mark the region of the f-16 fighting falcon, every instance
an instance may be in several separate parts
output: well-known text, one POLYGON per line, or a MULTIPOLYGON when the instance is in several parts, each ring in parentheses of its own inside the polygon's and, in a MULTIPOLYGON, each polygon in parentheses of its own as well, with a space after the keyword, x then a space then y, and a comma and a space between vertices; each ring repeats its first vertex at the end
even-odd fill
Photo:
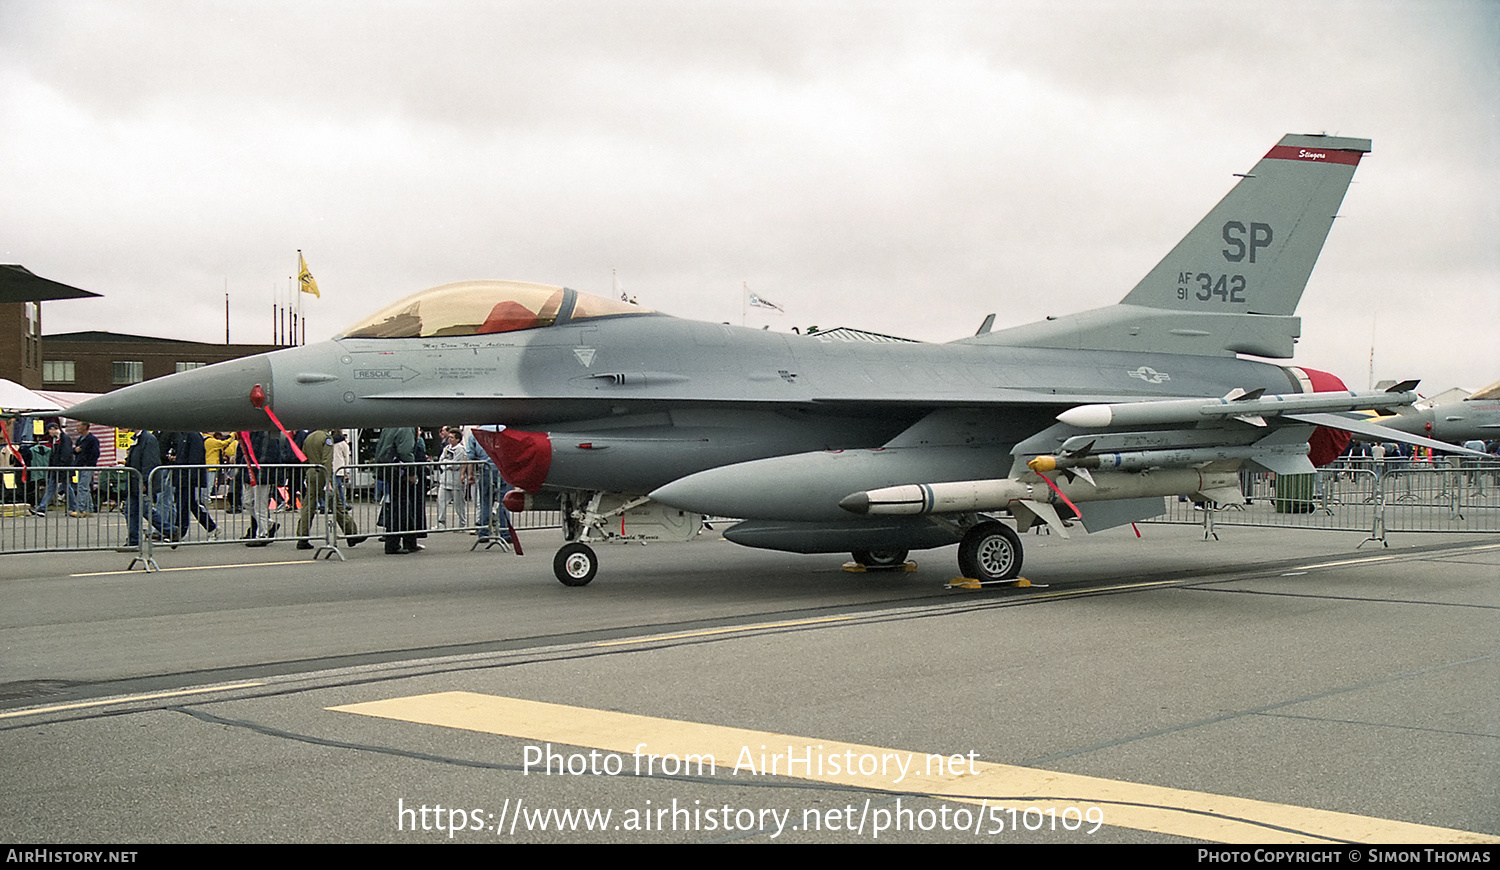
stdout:
POLYGON ((1412 434, 1426 435, 1450 443, 1461 443, 1472 440, 1491 441, 1500 438, 1500 380, 1459 401, 1425 408, 1403 409, 1399 415, 1380 418, 1377 422, 1385 427, 1412 434))
POLYGON ((464 420, 505 424, 483 441, 511 485, 508 507, 561 507, 567 542, 553 561, 558 580, 577 587, 593 580, 599 563, 590 544, 604 540, 690 538, 707 515, 741 519, 723 534, 741 545, 805 553, 848 552, 866 566, 899 566, 910 550, 958 544, 961 574, 987 582, 1015 578, 1023 562, 1019 531, 1044 523, 1064 534, 1077 524, 1090 532, 1159 515, 1166 495, 1227 503, 1240 498, 1237 472, 1243 465, 1285 474, 1306 473, 1338 456, 1353 430, 1391 441, 1438 443, 1379 427, 1349 412, 1400 408, 1416 400, 1412 381, 1385 391, 1351 392, 1332 374, 1246 358, 1290 359, 1301 328, 1295 309, 1368 139, 1288 134, 1242 177, 1227 196, 1117 305, 1004 330, 944 343, 850 341, 827 335, 789 335, 681 319, 561 287, 501 281, 469 281, 429 289, 383 309, 328 341, 194 370, 119 390, 76 406, 73 414, 93 422, 172 429, 265 429, 267 403, 288 426, 380 427, 464 420))

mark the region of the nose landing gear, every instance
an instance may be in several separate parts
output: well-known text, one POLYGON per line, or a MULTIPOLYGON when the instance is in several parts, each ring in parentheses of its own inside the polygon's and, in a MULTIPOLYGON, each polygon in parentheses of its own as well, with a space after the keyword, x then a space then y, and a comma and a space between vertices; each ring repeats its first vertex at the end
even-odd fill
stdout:
POLYGON ((578 587, 584 586, 591 582, 597 573, 599 565, 598 558, 593 549, 586 544, 573 542, 565 545, 556 552, 553 562, 554 574, 560 582, 567 586, 578 587))

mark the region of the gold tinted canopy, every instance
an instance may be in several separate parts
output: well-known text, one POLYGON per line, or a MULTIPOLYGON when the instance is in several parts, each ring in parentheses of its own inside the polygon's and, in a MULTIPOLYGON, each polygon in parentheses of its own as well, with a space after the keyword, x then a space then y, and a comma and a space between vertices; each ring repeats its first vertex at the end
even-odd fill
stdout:
POLYGON ((1467 399, 1478 400, 1489 400, 1500 399, 1500 380, 1493 383, 1470 395, 1467 399))
POLYGON ((558 323, 612 316, 654 313, 637 305, 582 293, 558 286, 506 281, 468 281, 438 286, 413 295, 384 308, 347 329, 339 338, 403 338, 483 335, 540 328, 558 323))

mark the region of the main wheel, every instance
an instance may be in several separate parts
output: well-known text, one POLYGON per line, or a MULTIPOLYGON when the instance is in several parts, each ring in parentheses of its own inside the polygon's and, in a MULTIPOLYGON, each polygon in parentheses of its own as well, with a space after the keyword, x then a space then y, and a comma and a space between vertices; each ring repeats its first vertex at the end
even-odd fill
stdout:
POLYGON ((565 545, 557 551, 553 563, 554 573, 558 580, 565 585, 575 587, 586 586, 595 576, 598 569, 598 559, 593 550, 585 544, 574 542, 565 545))
POLYGON ((853 551, 851 555, 854 561, 869 568, 892 568, 900 566, 904 563, 909 552, 904 549, 877 549, 875 550, 861 550, 853 551))
POLYGON ((985 581, 1001 581, 1013 579, 1020 573, 1023 555, 1021 542, 1017 534, 1007 526, 997 521, 987 521, 975 526, 966 533, 960 544, 958 558, 959 570, 964 577, 985 581))

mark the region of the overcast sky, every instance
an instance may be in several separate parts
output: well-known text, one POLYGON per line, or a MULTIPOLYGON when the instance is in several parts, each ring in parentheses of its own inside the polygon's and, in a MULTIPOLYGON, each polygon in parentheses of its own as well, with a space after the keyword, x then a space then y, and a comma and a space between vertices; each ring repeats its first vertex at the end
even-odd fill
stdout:
POLYGON ((221 342, 226 281, 235 341, 269 342, 271 305, 303 250, 324 297, 306 300, 312 339, 326 338, 376 308, 428 286, 475 277, 528 280, 608 294, 612 268, 640 303, 679 316, 740 323, 743 285, 786 307, 787 317, 750 317, 751 326, 853 326, 938 342, 970 335, 989 311, 999 328, 1117 302, 1284 132, 1316 132, 1372 138, 1305 296, 1299 361, 1365 387, 1373 334, 1376 378, 1422 377, 1424 392, 1485 385, 1500 376, 1500 2, 1022 3, 646 2, 95 2, 0 0, 0 259, 105 295, 103 299, 46 303, 46 332, 101 329, 221 342))

